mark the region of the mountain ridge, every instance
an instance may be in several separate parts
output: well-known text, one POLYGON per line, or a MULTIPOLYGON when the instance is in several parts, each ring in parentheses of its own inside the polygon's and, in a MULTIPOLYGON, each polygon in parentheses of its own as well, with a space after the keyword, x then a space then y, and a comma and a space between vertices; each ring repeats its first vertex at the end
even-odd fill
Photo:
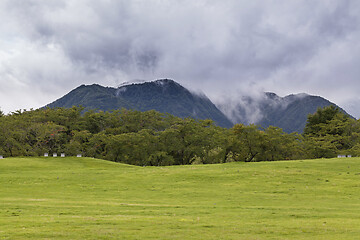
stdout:
POLYGON ((232 103, 233 107, 229 110, 226 106, 226 101, 217 105, 220 110, 234 123, 255 124, 259 125, 264 128, 271 126, 281 127, 286 133, 297 132, 302 133, 306 123, 308 114, 312 114, 316 112, 317 109, 332 105, 338 108, 343 112, 347 114, 345 110, 321 96, 310 95, 305 93, 291 94, 281 97, 272 92, 264 92, 262 95, 254 97, 250 96, 243 97, 235 103, 232 103))
POLYGON ((159 79, 148 82, 139 82, 123 84, 116 88, 112 87, 105 87, 98 84, 86 85, 81 85, 62 97, 45 106, 51 108, 62 107, 69 108, 73 106, 83 106, 86 110, 96 109, 106 111, 114 110, 123 108, 141 111, 154 110, 164 113, 168 113, 182 118, 189 117, 197 119, 212 119, 218 126, 229 128, 238 123, 242 123, 246 125, 254 123, 266 129, 270 125, 282 128, 286 133, 297 132, 301 133, 305 126, 308 114, 313 114, 318 108, 333 105, 337 107, 342 111, 346 113, 343 109, 326 99, 319 96, 315 96, 304 93, 292 94, 282 97, 272 92, 265 92, 257 96, 241 96, 235 100, 225 100, 221 103, 214 104, 205 94, 199 94, 192 92, 173 80, 169 79, 159 79))
POLYGON ((192 117, 196 119, 212 119, 218 125, 224 127, 230 127, 233 125, 229 119, 204 95, 194 94, 173 80, 167 79, 162 79, 143 83, 134 83, 121 86, 117 88, 105 87, 97 84, 87 85, 82 85, 76 88, 61 98, 45 106, 50 108, 59 107, 69 107, 82 105, 86 110, 95 109, 106 111, 124 108, 141 111, 154 110, 164 113, 169 113, 182 118, 188 117, 192 117))

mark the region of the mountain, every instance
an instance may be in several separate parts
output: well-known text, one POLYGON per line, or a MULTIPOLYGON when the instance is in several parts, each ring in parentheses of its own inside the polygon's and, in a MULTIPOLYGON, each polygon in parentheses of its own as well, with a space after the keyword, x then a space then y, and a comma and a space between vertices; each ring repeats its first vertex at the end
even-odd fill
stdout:
POLYGON ((232 122, 204 95, 194 94, 174 81, 167 79, 157 80, 157 81, 125 85, 117 88, 105 87, 96 84, 90 85, 82 85, 67 94, 61 98, 45 106, 51 108, 60 107, 71 108, 69 107, 82 105, 86 110, 97 109, 105 111, 119 109, 123 108, 141 111, 154 110, 164 113, 169 113, 179 117, 192 117, 196 119, 212 119, 218 125, 224 127, 232 127, 232 122))
POLYGON ((45 106, 51 108, 60 107, 71 108, 69 107, 82 105, 86 110, 97 109, 105 111, 119 109, 123 108, 141 111, 154 110, 164 113, 169 113, 179 117, 192 117, 198 119, 211 119, 218 125, 224 127, 231 127, 237 123, 249 124, 253 123, 266 128, 270 125, 280 127, 287 133, 296 132, 302 133, 306 123, 308 114, 314 114, 319 107, 323 107, 331 105, 338 106, 322 97, 305 94, 294 94, 283 97, 280 97, 274 93, 268 92, 258 95, 237 97, 236 99, 227 99, 215 106, 205 95, 194 94, 173 80, 165 79, 150 82, 129 84, 121 86, 117 88, 105 87, 96 84, 90 85, 82 85, 67 94, 61 98, 45 106))
MULTIPOLYGON (((258 96, 242 97, 238 99, 230 104, 226 101, 217 105, 219 109, 223 111, 226 116, 231 119, 233 123, 256 124, 266 128, 270 125, 280 127, 287 133, 296 132, 302 133, 306 123, 308 114, 314 114, 318 108, 320 108, 331 105, 338 107, 337 105, 319 96, 314 96, 303 93, 294 95, 292 94, 284 97, 280 97, 274 93, 266 92, 258 96)), ((341 111, 346 112, 339 107, 341 111)))

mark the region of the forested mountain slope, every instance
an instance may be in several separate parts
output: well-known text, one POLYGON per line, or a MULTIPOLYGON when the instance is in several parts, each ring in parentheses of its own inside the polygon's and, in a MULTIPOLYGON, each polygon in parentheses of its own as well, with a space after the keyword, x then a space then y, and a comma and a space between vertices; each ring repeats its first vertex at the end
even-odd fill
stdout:
POLYGON ((218 125, 224 127, 230 127, 234 124, 204 95, 200 95, 192 93, 173 80, 165 79, 151 82, 147 82, 139 84, 134 84, 122 86, 118 88, 103 87, 96 84, 87 86, 83 85, 73 90, 63 97, 46 106, 51 108, 60 107, 64 107, 68 108, 81 105, 87 110, 93 109, 97 109, 105 111, 119 109, 123 108, 141 111, 155 110, 164 113, 169 113, 179 117, 191 117, 197 119, 211 119, 218 125))
POLYGON ((151 82, 137 83, 121 86, 117 88, 105 87, 96 84, 90 85, 83 85, 73 90, 61 98, 46 106, 51 108, 60 107, 69 108, 73 106, 83 106, 87 110, 94 109, 106 111, 124 108, 141 111, 155 110, 164 113, 168 113, 182 118, 189 117, 197 119, 211 119, 219 126, 228 128, 238 123, 249 124, 256 124, 266 128, 269 126, 274 126, 282 128, 286 133, 297 132, 302 133, 306 123, 308 114, 314 114, 318 108, 332 105, 338 107, 337 105, 319 96, 313 96, 306 94, 289 95, 285 97, 280 97, 274 93, 267 92, 256 96, 242 96, 236 99, 228 99, 215 105, 206 96, 193 93, 174 81, 167 79, 162 79, 151 82))
POLYGON ((232 108, 229 108, 227 103, 225 102, 218 105, 219 109, 222 110, 233 123, 240 123, 249 124, 254 123, 266 128, 269 126, 274 126, 282 128, 286 133, 297 132, 302 133, 307 121, 308 114, 312 114, 316 112, 317 109, 332 105, 338 107, 342 112, 346 112, 335 104, 326 99, 319 96, 314 96, 302 93, 303 94, 293 94, 283 97, 278 96, 275 93, 267 92, 262 95, 254 97, 254 96, 241 97, 236 104, 232 104, 232 108))

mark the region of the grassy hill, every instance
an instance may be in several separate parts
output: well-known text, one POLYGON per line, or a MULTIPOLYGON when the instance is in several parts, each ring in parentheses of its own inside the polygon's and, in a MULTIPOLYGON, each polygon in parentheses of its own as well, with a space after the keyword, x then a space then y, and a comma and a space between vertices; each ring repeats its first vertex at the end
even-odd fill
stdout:
POLYGON ((7 239, 357 239, 360 235, 360 158, 250 163, 232 163, 217 165, 203 165, 160 167, 136 167, 96 159, 95 158, 9 158, 0 160, 0 239, 7 239))

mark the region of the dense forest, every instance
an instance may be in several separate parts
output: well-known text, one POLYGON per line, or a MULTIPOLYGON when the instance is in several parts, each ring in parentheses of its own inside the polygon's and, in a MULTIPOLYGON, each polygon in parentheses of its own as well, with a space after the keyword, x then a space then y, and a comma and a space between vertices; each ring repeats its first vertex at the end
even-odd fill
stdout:
POLYGON ((93 157, 135 165, 148 166, 221 163, 236 161, 268 161, 334 157, 339 154, 354 155, 360 155, 360 121, 353 119, 333 106, 319 108, 316 113, 310 114, 303 134, 294 133, 288 134, 279 128, 271 126, 265 129, 259 126, 238 124, 229 129, 216 126, 211 120, 197 120, 190 118, 182 119, 169 114, 163 114, 153 110, 144 112, 123 109, 109 112, 83 111, 82 107, 28 110, 18 111, 5 115, 0 112, 0 154, 6 157, 15 156, 42 156, 46 153, 64 153, 68 156, 80 154, 84 156, 93 157))

